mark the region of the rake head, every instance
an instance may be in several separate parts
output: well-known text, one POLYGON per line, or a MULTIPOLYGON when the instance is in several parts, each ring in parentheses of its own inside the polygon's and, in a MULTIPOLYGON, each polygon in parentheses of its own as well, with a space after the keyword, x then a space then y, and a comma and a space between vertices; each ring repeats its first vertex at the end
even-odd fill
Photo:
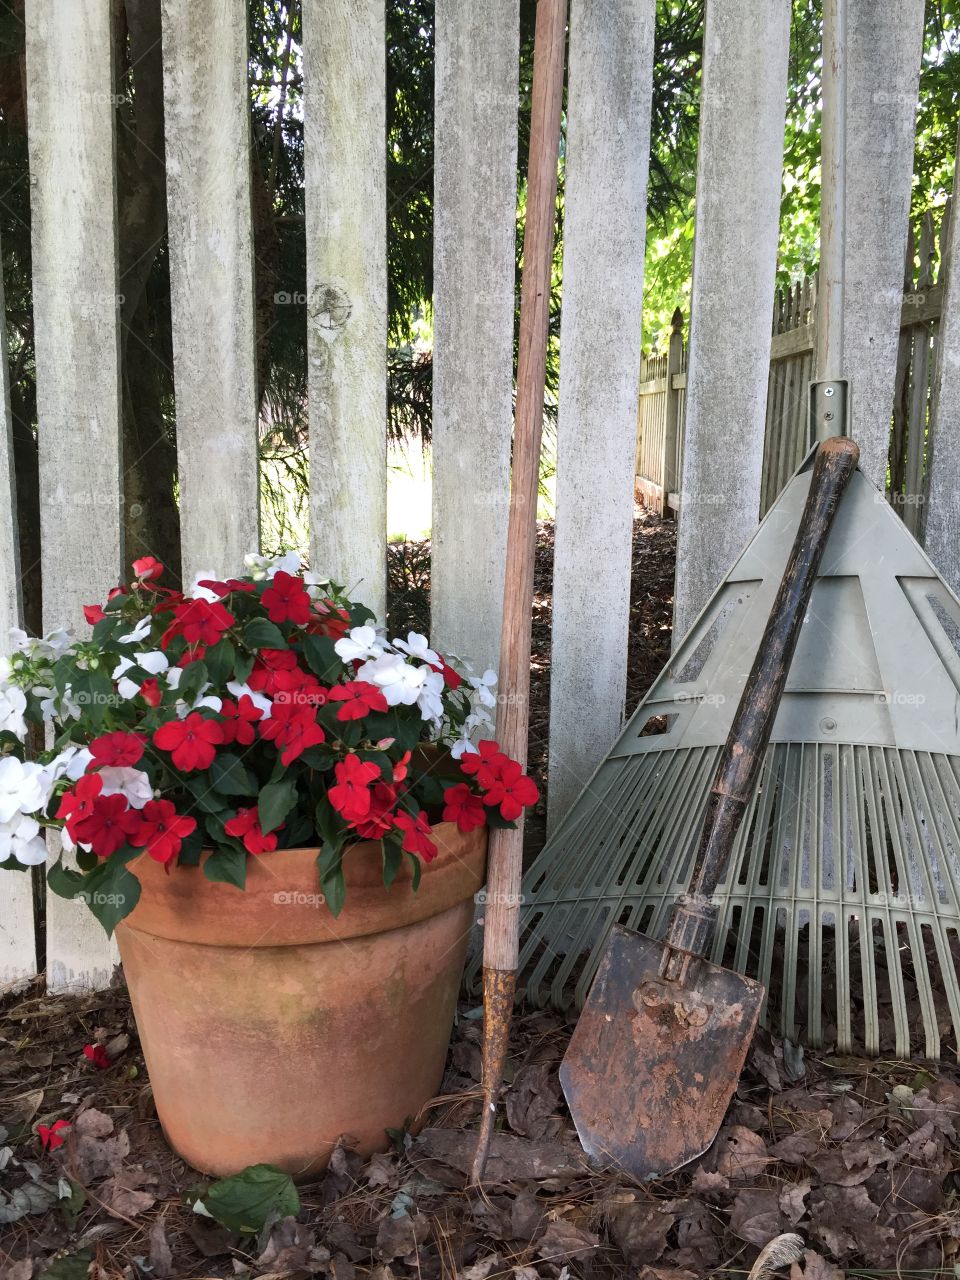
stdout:
MULTIPOLYGON (((956 1052, 960 1013, 960 605, 886 501, 858 471, 846 491, 826 551, 754 798, 719 893, 720 915, 711 960, 762 981, 768 992, 765 1014, 787 1037, 816 1045, 834 1039, 839 1050, 939 1057, 946 1038, 956 1052)), ((659 937, 687 881, 717 761, 776 590, 810 478, 803 469, 791 482, 525 878, 521 974, 529 999, 562 1007, 582 1006, 613 925, 659 937)))

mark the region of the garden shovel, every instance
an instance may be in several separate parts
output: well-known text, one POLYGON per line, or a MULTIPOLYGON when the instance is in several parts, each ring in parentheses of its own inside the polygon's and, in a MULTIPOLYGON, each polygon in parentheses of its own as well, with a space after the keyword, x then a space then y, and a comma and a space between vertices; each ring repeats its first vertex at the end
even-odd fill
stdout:
POLYGON ((687 892, 675 906, 663 942, 615 926, 561 1067, 560 1080, 584 1150, 599 1162, 620 1168, 638 1178, 667 1173, 701 1155, 715 1138, 735 1088, 761 1011, 764 989, 760 983, 707 961, 719 909, 711 899, 728 863, 736 837, 755 788, 826 541, 844 488, 856 468, 860 450, 849 438, 831 438, 818 445, 810 487, 785 571, 724 747, 711 793, 687 892))

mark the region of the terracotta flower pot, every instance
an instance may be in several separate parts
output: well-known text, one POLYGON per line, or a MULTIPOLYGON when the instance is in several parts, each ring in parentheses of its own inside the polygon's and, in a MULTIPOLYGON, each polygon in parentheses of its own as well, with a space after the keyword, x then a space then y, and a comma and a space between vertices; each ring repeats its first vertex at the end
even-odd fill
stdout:
POLYGON ((407 864, 389 891, 383 887, 380 844, 358 844, 345 853, 346 905, 336 920, 321 898, 313 849, 286 850, 248 859, 247 890, 205 880, 200 868, 174 868, 168 875, 160 864, 143 857, 130 864, 144 888, 137 908, 116 931, 160 1122, 171 1146, 196 1169, 223 1177, 258 1162, 274 1163, 297 1177, 322 1169, 340 1136, 366 1155, 390 1144, 384 1130, 415 1116, 440 1085, 473 914, 473 896, 483 882, 487 829, 462 836, 451 823, 433 829, 440 855, 423 869, 421 885, 414 894, 407 864))

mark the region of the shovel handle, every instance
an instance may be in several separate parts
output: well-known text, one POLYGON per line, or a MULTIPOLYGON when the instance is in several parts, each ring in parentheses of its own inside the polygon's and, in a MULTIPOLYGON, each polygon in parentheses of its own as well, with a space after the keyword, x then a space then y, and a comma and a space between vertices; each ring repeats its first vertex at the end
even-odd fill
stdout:
POLYGON ((729 862, 734 842, 754 790, 781 699, 826 542, 844 489, 857 466, 860 451, 852 439, 837 437, 822 442, 816 454, 810 486, 791 552, 722 754, 709 799, 694 868, 687 893, 674 910, 667 932, 662 975, 683 981, 691 957, 704 957, 711 943, 718 910, 711 898, 729 862))

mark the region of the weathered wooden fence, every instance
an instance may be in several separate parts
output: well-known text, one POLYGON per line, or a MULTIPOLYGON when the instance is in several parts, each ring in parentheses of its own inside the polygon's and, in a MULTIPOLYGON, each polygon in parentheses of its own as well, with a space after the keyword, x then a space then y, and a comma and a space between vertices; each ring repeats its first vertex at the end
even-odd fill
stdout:
MULTIPOLYGON (((944 267, 949 251, 952 199, 935 215, 929 211, 908 238, 894 395, 891 411, 887 496, 916 537, 922 535, 929 490, 931 448, 937 414, 934 391, 940 349, 939 334, 944 302, 944 267)), ((802 460, 807 447, 808 386, 813 376, 816 341, 816 278, 812 275, 777 293, 774 310, 766 409, 760 514, 764 515, 802 460)), ((676 311, 667 352, 642 358, 638 419, 636 491, 646 505, 665 514, 679 511, 683 445, 686 348, 683 339, 683 316, 676 311)), ((852 400, 853 432, 857 432, 857 402, 852 400)))
MULTIPOLYGON (((574 791, 619 729, 625 697, 634 455, 640 331, 655 0, 573 0, 571 12, 559 485, 565 494, 557 532, 554 627, 590 655, 597 693, 585 742, 578 658, 567 669, 581 696, 555 699, 552 765, 574 791), (625 260, 634 264, 628 287, 619 289, 612 342, 594 324, 595 295, 625 260), (586 454, 602 470, 603 510, 577 496, 586 454)), ((25 0, 45 625, 84 628, 81 604, 105 598, 129 559, 151 548, 121 546, 120 354, 111 0, 25 0)), ((434 565, 433 612, 437 642, 486 666, 497 662, 509 491, 517 192, 519 0, 436 0, 434 565)), ((185 576, 203 568, 228 573, 257 545, 257 416, 254 335, 246 0, 162 0, 167 189, 182 552, 185 576)), ((386 373, 385 0, 302 0, 309 408, 312 466, 309 507, 313 563, 343 582, 362 581, 357 593, 382 615, 385 583, 386 373)), ((46 971, 51 987, 100 986, 111 978, 115 952, 82 907, 52 897, 46 909, 46 971)), ((30 877, 0 871, 0 983, 37 971, 30 877)), ((4 638, 20 612, 9 398, 0 443, 0 624, 4 638)))

